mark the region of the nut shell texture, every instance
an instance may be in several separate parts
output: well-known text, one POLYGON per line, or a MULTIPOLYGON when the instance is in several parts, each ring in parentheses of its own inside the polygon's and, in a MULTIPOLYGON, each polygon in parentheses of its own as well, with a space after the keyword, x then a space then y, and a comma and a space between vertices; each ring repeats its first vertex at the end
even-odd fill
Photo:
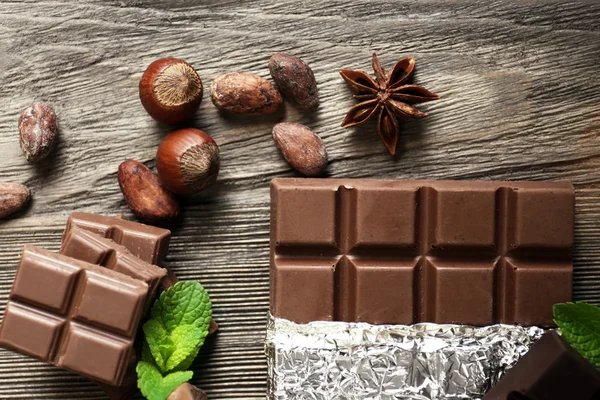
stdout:
POLYGON ((291 101, 300 108, 309 110, 316 109, 319 105, 319 101, 317 83, 312 69, 303 61, 300 58, 282 53, 279 53, 272 56, 269 61, 269 67, 271 75, 276 84, 278 89, 284 97, 291 101))
POLYGON ((193 118, 202 100, 203 92, 203 86, 200 77, 191 65, 184 60, 173 58, 162 58, 151 63, 144 73, 139 84, 139 93, 141 102, 148 114, 158 121, 170 124, 176 124, 193 118))
POLYGON ((283 102, 280 94, 270 82, 253 74, 234 72, 216 77, 210 87, 211 98, 215 106, 219 109, 226 112, 242 115, 262 115, 271 114, 277 111, 283 102))
POLYGON ((12 182, 0 182, 0 219, 7 217, 17 212, 25 207, 29 203, 31 196, 29 189, 23 185, 12 182))
POLYGON ((153 224, 161 224, 169 221, 178 215, 179 211, 179 205, 173 195, 163 188, 157 175, 146 166, 134 160, 126 160, 119 166, 118 173, 118 179, 121 190, 127 203, 133 212, 141 221, 153 224))
POLYGON ((156 159, 156 166, 161 183, 169 190, 174 193, 184 195, 197 193, 216 181, 218 175, 220 164, 219 148, 213 139, 203 131, 192 128, 183 128, 170 133, 163 141, 158 149, 156 159))
POLYGON ((322 175, 327 167, 328 161, 326 149, 324 144, 318 135, 302 124, 290 122, 284 122, 275 125, 272 132, 274 141, 286 160, 292 167, 305 176, 317 176, 322 175))
POLYGON ((58 136, 58 129, 56 115, 53 109, 49 105, 43 104, 34 104, 22 111, 19 122, 20 146, 26 157, 29 162, 34 163, 47 157, 56 145, 58 136))

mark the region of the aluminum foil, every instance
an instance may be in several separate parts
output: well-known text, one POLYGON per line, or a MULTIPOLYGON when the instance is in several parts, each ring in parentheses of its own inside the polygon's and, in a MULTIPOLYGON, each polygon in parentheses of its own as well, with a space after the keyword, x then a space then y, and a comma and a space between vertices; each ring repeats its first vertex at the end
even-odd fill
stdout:
POLYGON ((307 324, 296 324, 287 320, 269 317, 265 351, 268 362, 268 399, 356 400, 363 399, 441 400, 452 399, 479 399, 520 358, 545 331, 537 327, 528 328, 506 325, 475 327, 459 325, 419 324, 409 326, 401 325, 372 325, 364 323, 314 322, 307 324))

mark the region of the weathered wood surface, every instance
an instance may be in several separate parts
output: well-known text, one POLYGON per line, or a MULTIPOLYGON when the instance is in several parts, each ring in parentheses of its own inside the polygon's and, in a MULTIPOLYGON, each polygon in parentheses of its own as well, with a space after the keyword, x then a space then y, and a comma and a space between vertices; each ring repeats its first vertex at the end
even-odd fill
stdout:
MULTIPOLYGON (((193 125, 209 132, 221 146, 222 168, 217 185, 187 202, 182 223, 175 230, 168 262, 183 279, 200 279, 210 292, 221 331, 194 365, 194 382, 208 391, 211 398, 264 398, 266 375, 263 340, 268 303, 268 253, 269 179, 278 176, 295 176, 272 143, 269 130, 276 121, 287 120, 308 124, 324 138, 330 155, 330 175, 348 177, 463 179, 569 179, 576 187, 575 299, 600 303, 600 2, 540 0, 483 2, 474 0, 318 1, 171 0, 9 1, 0 3, 0 179, 26 183, 35 193, 30 210, 0 225, 0 312, 3 312, 22 244, 30 243, 56 250, 68 213, 79 210, 111 214, 128 211, 116 182, 117 165, 128 157, 152 164, 158 143, 170 128, 153 123, 139 103, 136 85, 145 67, 156 58, 169 55, 184 58, 197 67, 205 84, 205 99, 193 125), (409 53, 417 57, 416 80, 443 97, 422 107, 432 114, 428 119, 404 124, 400 156, 392 160, 379 140, 373 124, 345 131, 339 125, 348 108, 355 104, 337 71, 341 66, 370 70, 370 53, 376 50, 385 68, 409 53), (276 51, 288 51, 305 59, 313 67, 319 83, 322 105, 315 114, 304 114, 289 106, 282 114, 267 118, 226 118, 218 114, 208 98, 208 87, 214 76, 227 71, 249 71, 268 78, 267 59, 276 51), (32 168, 19 153, 17 119, 22 108, 39 99, 54 104, 61 124, 61 142, 52 162, 32 168)), ((11 352, 0 350, 0 399, 103 399, 101 392, 85 380, 11 352)))

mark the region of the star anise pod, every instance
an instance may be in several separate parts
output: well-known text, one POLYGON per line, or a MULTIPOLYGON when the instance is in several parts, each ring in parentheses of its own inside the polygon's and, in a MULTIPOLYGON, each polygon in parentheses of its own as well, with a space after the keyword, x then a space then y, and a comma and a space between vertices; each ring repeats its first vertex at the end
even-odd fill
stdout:
POLYGON ((421 118, 429 115, 410 105, 427 101, 435 100, 440 97, 419 85, 409 83, 415 67, 415 60, 412 56, 404 58, 397 62, 387 74, 381 65, 375 53, 373 53, 372 64, 376 79, 374 81, 365 71, 344 69, 339 72, 355 93, 354 97, 361 102, 350 109, 342 124, 344 128, 363 124, 379 111, 378 122, 378 131, 382 140, 391 154, 395 154, 399 134, 400 130, 398 120, 403 120, 421 118))

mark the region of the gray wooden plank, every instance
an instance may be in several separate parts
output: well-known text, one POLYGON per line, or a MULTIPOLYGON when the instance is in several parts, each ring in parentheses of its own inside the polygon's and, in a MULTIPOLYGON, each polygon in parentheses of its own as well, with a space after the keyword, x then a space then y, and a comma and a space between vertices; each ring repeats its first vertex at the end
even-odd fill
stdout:
MULTIPOLYGON (((89 1, 1 1, 0 5, 0 179, 27 183, 35 193, 32 207, 16 218, 0 223, 0 314, 4 308, 21 247, 26 242, 57 250, 63 225, 70 211, 81 210, 110 214, 128 211, 116 182, 116 167, 128 157, 152 164, 157 145, 170 128, 153 123, 139 103, 136 85, 145 67, 156 58, 169 55, 184 58, 197 68, 205 84, 205 99, 193 125, 210 133, 221 147, 222 168, 219 180, 213 188, 187 201, 181 226, 175 228, 168 264, 184 279, 200 279, 210 292, 221 331, 195 364, 194 382, 208 391, 212 398, 264 398, 266 374, 262 345, 268 302, 268 183, 274 176, 295 176, 272 143, 269 132, 276 121, 289 120, 308 124, 324 138, 331 160, 329 176, 422 179, 569 179, 576 187, 575 299, 600 304, 600 76, 600 4, 595 1, 542 0, 481 2, 476 0, 282 1, 104 0, 89 1), (423 107, 432 117, 403 125, 400 156, 389 158, 371 123, 359 129, 344 130, 338 125, 354 102, 337 71, 342 67, 369 69, 371 51, 377 51, 385 67, 409 53, 417 57, 416 80, 443 97, 423 107), (316 113, 303 113, 288 105, 282 113, 268 118, 233 118, 220 115, 209 101, 208 87, 215 76, 226 71, 248 71, 268 78, 267 59, 276 51, 288 51, 305 59, 315 70, 323 104, 316 113), (62 138, 53 161, 33 168, 20 155, 16 125, 20 111, 35 99, 51 102, 58 111, 62 138)), ((0 349, 0 399, 103 399, 101 392, 79 377, 0 349)))

